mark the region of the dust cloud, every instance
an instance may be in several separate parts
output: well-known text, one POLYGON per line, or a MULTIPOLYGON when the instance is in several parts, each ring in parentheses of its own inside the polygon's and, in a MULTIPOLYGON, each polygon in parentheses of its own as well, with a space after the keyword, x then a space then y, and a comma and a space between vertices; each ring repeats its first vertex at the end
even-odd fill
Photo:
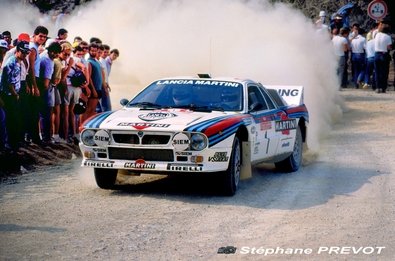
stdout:
MULTIPOLYGON (((337 93, 336 62, 328 35, 317 33, 312 22, 299 11, 284 4, 271 4, 263 0, 161 0, 104 0, 90 3, 80 7, 67 18, 62 26, 70 32, 68 40, 72 41, 74 36, 80 36, 86 40, 93 36, 98 37, 105 43, 120 50, 120 58, 114 62, 109 82, 113 85, 112 100, 115 108, 119 107, 118 102, 121 97, 130 98, 151 82, 161 77, 192 75, 199 73, 209 73, 213 76, 228 76, 252 79, 268 85, 303 85, 305 89, 305 101, 310 113, 308 147, 314 151, 319 151, 320 140, 329 132, 335 119, 341 116, 341 102, 337 93)), ((0 23, 15 36, 24 30, 31 32, 39 22, 51 20, 39 16, 38 12, 27 9, 28 14, 14 7, 0 9, 0 23), (24 20, 17 16, 30 18, 24 20)), ((51 36, 55 37, 57 30, 52 22, 47 24, 51 36)))

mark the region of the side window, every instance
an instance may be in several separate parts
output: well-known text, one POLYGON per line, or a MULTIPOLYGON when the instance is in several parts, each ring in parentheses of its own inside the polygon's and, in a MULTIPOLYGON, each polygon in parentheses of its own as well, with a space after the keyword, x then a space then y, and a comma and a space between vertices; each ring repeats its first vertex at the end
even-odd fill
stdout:
POLYGON ((266 89, 266 90, 270 96, 271 96, 273 100, 277 105, 278 106, 285 106, 285 103, 277 91, 278 90, 270 89, 266 89))
POLYGON ((248 109, 254 111, 262 110, 266 110, 269 108, 268 107, 263 96, 261 92, 257 86, 249 86, 248 89, 248 109))
POLYGON ((272 100, 271 99, 269 95, 265 90, 261 89, 262 92, 268 105, 269 109, 275 109, 276 107, 272 100))

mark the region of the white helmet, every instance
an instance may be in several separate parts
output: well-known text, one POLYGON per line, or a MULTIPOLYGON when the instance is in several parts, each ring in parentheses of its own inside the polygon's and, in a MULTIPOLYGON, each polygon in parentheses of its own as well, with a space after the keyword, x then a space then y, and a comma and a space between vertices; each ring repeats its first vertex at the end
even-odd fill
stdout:
POLYGON ((319 13, 319 17, 326 17, 326 12, 324 11, 320 11, 319 13))

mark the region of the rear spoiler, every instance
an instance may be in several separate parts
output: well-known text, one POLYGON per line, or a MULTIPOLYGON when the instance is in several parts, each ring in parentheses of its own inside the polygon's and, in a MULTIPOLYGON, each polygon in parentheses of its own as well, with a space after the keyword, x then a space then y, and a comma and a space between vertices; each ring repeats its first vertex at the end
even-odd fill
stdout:
POLYGON ((299 105, 304 104, 304 88, 303 86, 283 85, 264 85, 265 88, 269 89, 273 89, 277 91, 279 95, 283 98, 288 105, 299 105))

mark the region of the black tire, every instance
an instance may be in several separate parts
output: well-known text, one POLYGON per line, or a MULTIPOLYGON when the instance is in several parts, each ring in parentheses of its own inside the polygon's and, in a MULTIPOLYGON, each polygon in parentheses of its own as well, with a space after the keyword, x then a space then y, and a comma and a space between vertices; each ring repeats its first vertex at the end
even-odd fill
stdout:
POLYGON ((111 189, 114 187, 117 176, 118 169, 107 169, 95 168, 94 171, 95 178, 97 186, 102 189, 111 189))
POLYGON ((298 126, 296 131, 296 135, 294 147, 292 154, 284 160, 279 162, 275 163, 276 169, 282 172, 294 172, 298 170, 302 164, 303 152, 303 145, 302 134, 299 126, 298 126))
POLYGON ((241 168, 241 149, 240 142, 237 136, 236 136, 233 142, 232 150, 228 168, 225 172, 221 173, 222 178, 221 179, 223 191, 224 195, 231 196, 235 195, 239 185, 241 168))

